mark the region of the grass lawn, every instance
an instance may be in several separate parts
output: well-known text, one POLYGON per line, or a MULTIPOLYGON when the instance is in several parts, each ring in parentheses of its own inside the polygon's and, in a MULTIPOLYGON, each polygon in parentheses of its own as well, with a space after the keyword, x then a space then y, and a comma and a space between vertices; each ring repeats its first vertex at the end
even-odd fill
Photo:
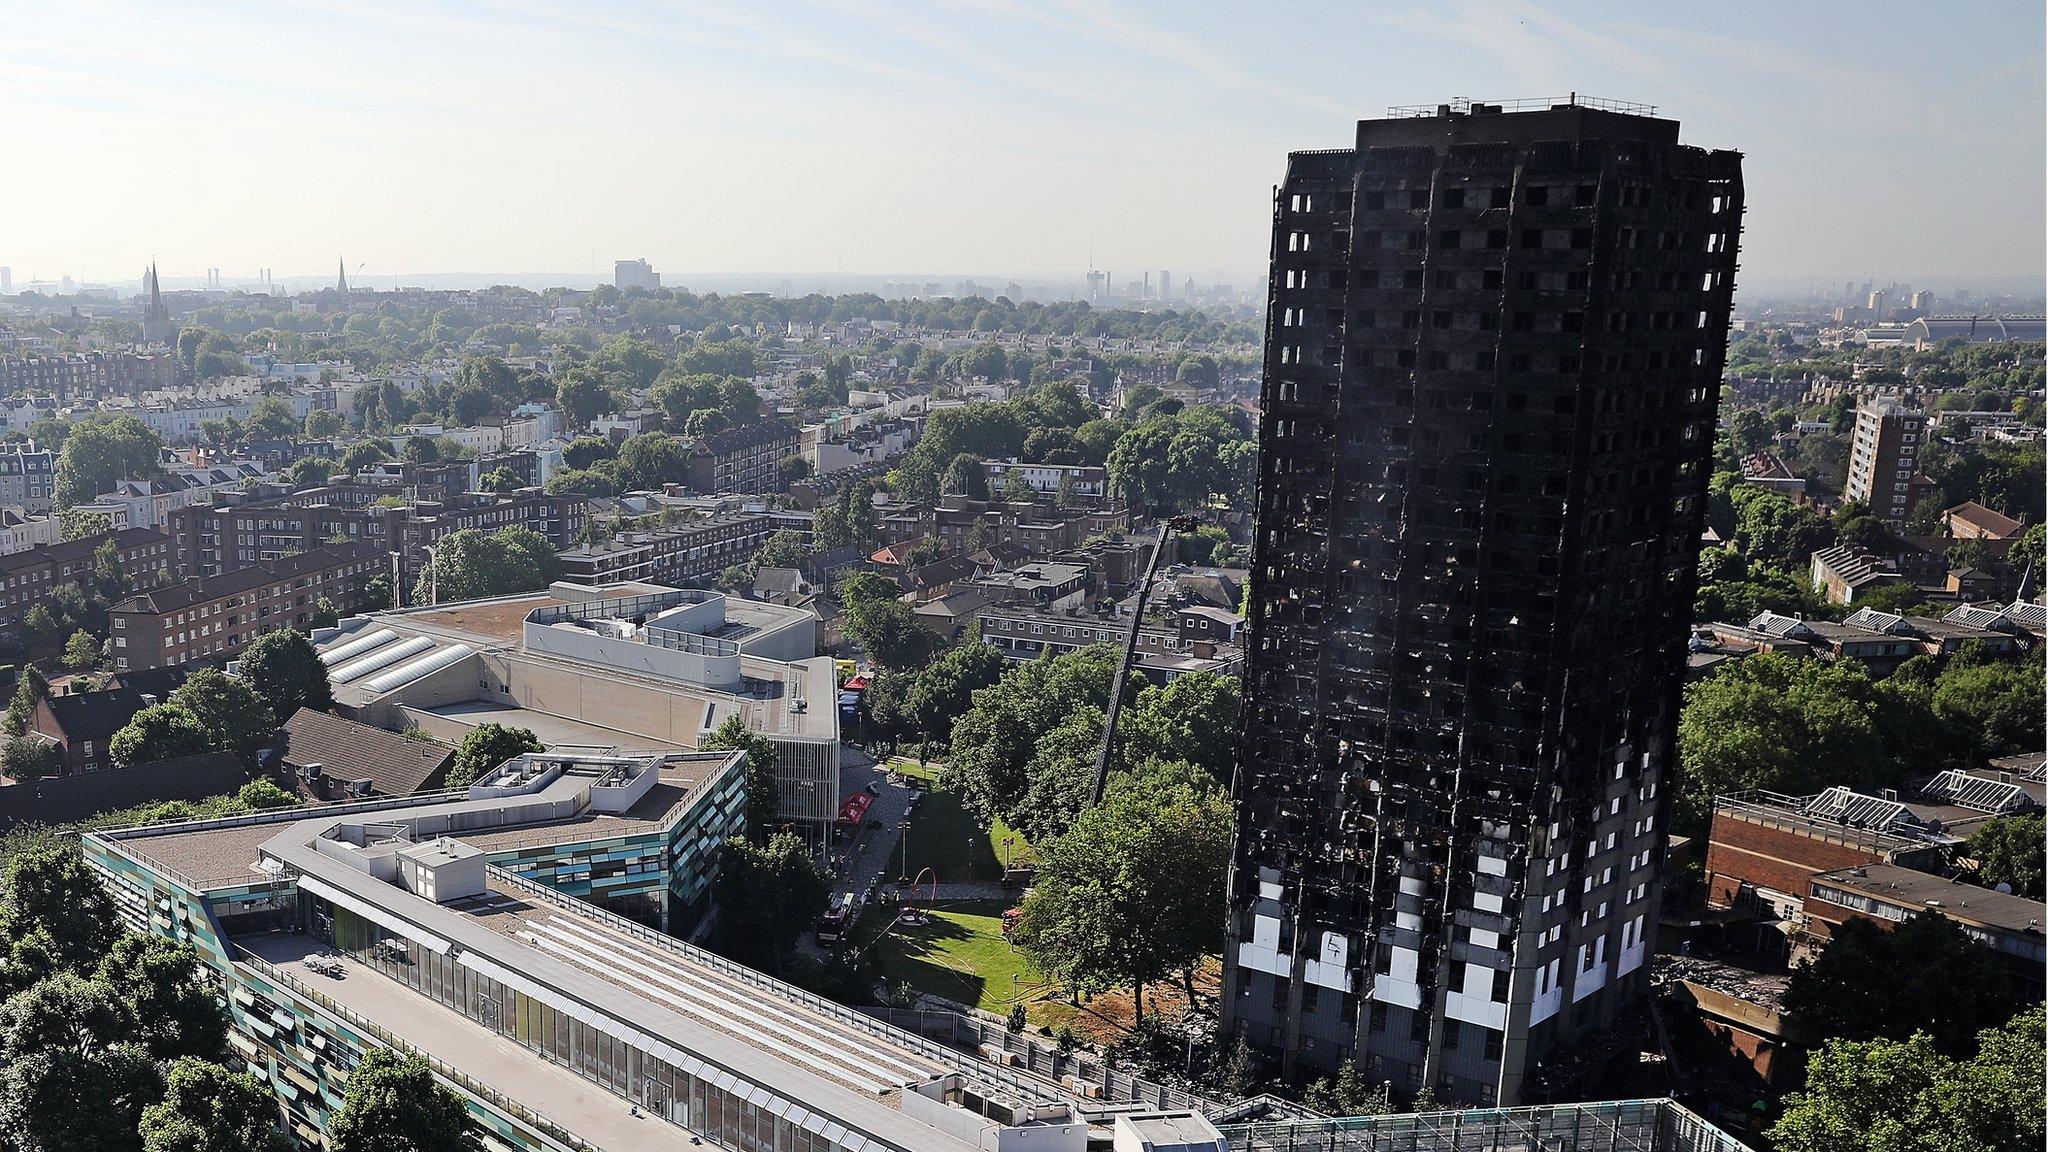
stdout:
POLYGON ((983 831, 953 793, 936 790, 938 769, 930 767, 920 773, 914 760, 891 761, 889 768, 925 781, 927 786, 911 819, 907 840, 907 873, 914 879, 923 868, 932 868, 941 883, 1000 880, 1005 860, 1013 864, 1035 864, 1039 857, 1024 836, 998 821, 993 828, 983 831))
POLYGON ((930 922, 920 927, 897 926, 878 944, 880 971, 891 986, 905 981, 917 990, 1002 1015, 1019 999, 1034 1004, 1048 989, 1020 952, 1013 950, 1001 934, 1001 914, 1008 905, 998 901, 972 901, 943 905, 933 912, 930 922))

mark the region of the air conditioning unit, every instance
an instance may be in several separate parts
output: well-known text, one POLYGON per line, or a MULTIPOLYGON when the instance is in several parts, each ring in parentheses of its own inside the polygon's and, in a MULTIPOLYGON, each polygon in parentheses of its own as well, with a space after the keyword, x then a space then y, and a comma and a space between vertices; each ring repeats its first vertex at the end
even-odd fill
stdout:
POLYGON ((1068 1084, 1073 1093, 1084 1099, 1103 1099, 1105 1094, 1103 1085, 1082 1077, 1075 1076, 1068 1078, 1068 1084))

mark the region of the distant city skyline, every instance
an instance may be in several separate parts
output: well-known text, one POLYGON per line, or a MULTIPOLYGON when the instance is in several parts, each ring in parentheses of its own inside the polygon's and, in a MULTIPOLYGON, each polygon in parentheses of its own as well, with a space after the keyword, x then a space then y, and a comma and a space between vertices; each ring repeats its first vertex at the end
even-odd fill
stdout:
POLYGON ((330 275, 338 252, 372 281, 440 274, 608 277, 613 259, 645 257, 672 282, 717 275, 998 277, 1079 282, 1090 265, 1134 276, 1164 268, 1208 282, 1249 283, 1263 269, 1272 190, 1290 147, 1349 147, 1355 122, 1397 105, 1584 92, 1654 104, 1706 146, 1744 146, 1751 183, 1743 284, 2039 277, 2043 268, 2042 8, 1997 2, 1968 20, 1925 21, 1923 8, 1885 3, 1856 9, 1859 26, 1913 25, 1913 36, 1845 37, 1836 11, 1762 3, 1602 10, 1589 5, 1467 0, 1431 7, 1294 5, 1280 18, 1257 7, 982 3, 959 7, 829 2, 771 9, 719 1, 672 12, 635 4, 589 12, 542 0, 408 6, 364 0, 301 7, 206 4, 164 9, 82 0, 14 13, 0 52, 0 125, 21 156, 45 156, 52 166, 0 193, 18 227, 0 236, 0 259, 18 288, 33 280, 135 284, 152 258, 170 285, 220 268, 223 280, 330 275))

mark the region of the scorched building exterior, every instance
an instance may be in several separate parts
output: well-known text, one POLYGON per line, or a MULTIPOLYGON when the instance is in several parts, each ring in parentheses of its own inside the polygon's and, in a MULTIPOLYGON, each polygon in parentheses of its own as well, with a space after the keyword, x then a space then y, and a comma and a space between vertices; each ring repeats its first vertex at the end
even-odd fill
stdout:
POLYGON ((1677 123, 1640 108, 1577 99, 1524 111, 1479 104, 1408 110, 1359 124, 1355 150, 1293 153, 1275 204, 1244 728, 1234 783, 1239 815, 1229 906, 1226 1025, 1297 1071, 1357 1060, 1373 1078, 1467 1102, 1513 1103, 1545 1053, 1607 1023, 1645 987, 1686 642, 1742 212, 1740 155, 1680 145, 1677 123))

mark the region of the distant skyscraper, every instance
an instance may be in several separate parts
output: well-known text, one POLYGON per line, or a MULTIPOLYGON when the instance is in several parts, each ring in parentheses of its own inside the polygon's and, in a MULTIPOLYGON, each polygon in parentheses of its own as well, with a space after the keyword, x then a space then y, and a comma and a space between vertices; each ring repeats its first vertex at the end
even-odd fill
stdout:
POLYGON ((1579 102, 1522 113, 1476 104, 1359 123, 1355 150, 1293 153, 1274 208, 1243 729, 1233 784, 1238 820, 1229 895, 1225 1026, 1293 1071, 1359 1061, 1369 1079, 1462 1101, 1512 1103, 1545 1053, 1608 1024, 1646 989, 1680 697, 1742 212, 1741 156, 1680 145, 1678 122, 1579 102))
POLYGON ((615 261, 614 286, 619 289, 638 288, 654 290, 661 288, 661 278, 648 261, 641 259, 615 261))
POLYGON ((1159 274, 1159 299, 1169 301, 1173 298, 1172 287, 1172 273, 1167 270, 1161 270, 1159 274))
POLYGON ((161 296, 158 272, 153 261, 145 275, 145 292, 146 296, 143 321, 143 339, 146 344, 167 344, 175 341, 177 336, 177 326, 170 316, 161 296))
POLYGON ((11 267, 5 266, 0 266, 0 294, 11 294, 12 288, 12 278, 11 267))

